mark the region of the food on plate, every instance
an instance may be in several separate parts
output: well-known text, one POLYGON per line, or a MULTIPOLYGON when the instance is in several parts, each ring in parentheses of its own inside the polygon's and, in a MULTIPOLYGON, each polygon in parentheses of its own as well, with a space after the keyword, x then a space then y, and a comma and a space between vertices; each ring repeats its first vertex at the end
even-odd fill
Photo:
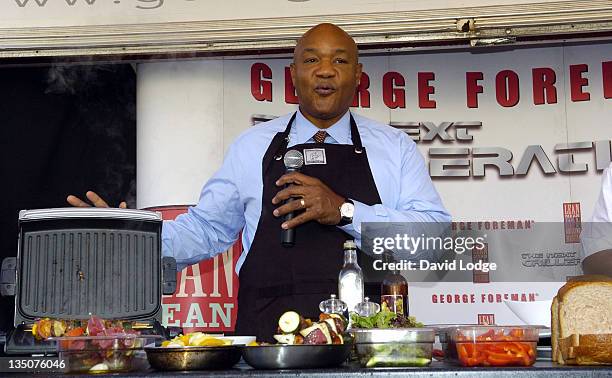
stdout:
POLYGON ((605 276, 581 276, 568 281, 558 292, 553 301, 551 308, 551 323, 552 333, 551 340, 553 361, 563 364, 578 365, 591 365, 612 364, 612 279, 605 276))
POLYGON ((37 340, 46 340, 51 337, 65 337, 88 336, 104 336, 127 335, 139 335, 139 332, 131 329, 120 321, 114 321, 104 320, 95 316, 91 316, 87 322, 79 320, 58 320, 47 318, 38 319, 33 325, 31 332, 37 340))
POLYGON ((279 328, 281 332, 287 334, 296 332, 302 323, 306 320, 295 311, 287 311, 281 315, 278 321, 279 328))
POLYGON ((60 358, 66 361, 70 372, 101 372, 130 370, 135 351, 143 347, 143 342, 140 333, 119 321, 104 320, 91 315, 89 320, 85 321, 75 320, 57 320, 46 318, 37 320, 33 325, 31 333, 39 340, 55 339, 58 343, 60 358))
MULTIPOLYGON (((45 340, 51 337, 56 337, 63 336, 67 329, 69 328, 69 323, 63 320, 53 320, 49 318, 44 318, 36 321, 33 325, 31 331, 34 337, 38 340, 45 340)), ((71 326, 75 326, 72 323, 71 326)))
POLYGON ((520 328, 511 328, 506 333, 503 328, 499 329, 492 328, 487 331, 477 336, 462 333, 461 331, 457 331, 453 338, 453 342, 456 346, 457 356, 460 363, 464 366, 530 366, 535 362, 537 341, 526 341, 525 330, 520 328))
POLYGON ((193 333, 189 333, 182 335, 177 336, 171 340, 169 340, 162 342, 162 347, 202 347, 204 346, 209 347, 225 346, 233 344, 231 339, 224 339, 216 337, 200 332, 195 332, 193 333))
POLYGON ((363 328, 367 329, 374 328, 418 328, 423 327, 423 323, 418 322, 415 317, 411 316, 406 317, 406 316, 387 310, 382 310, 379 312, 370 316, 361 316, 355 313, 351 313, 351 322, 353 328, 363 328))
POLYGON ((343 316, 336 314, 321 313, 317 322, 305 318, 294 311, 287 311, 280 316, 279 321, 278 334, 274 335, 275 340, 280 344, 295 345, 343 344, 345 336, 343 335, 346 329, 346 320, 343 316))

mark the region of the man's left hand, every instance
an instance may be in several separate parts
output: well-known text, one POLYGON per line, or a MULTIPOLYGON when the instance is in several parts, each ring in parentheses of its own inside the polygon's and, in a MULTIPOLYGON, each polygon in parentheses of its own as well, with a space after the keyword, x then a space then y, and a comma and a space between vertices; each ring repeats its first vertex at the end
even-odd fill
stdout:
POLYGON ((345 200, 345 198, 337 194, 321 181, 319 179, 296 172, 292 172, 282 176, 275 184, 280 187, 288 185, 288 187, 278 192, 276 196, 272 199, 272 204, 279 204, 290 198, 294 198, 294 200, 281 206, 274 210, 274 215, 279 217, 294 211, 305 210, 304 212, 290 220, 282 224, 282 229, 288 229, 313 220, 326 225, 335 225, 339 223, 341 219, 339 208, 345 200))

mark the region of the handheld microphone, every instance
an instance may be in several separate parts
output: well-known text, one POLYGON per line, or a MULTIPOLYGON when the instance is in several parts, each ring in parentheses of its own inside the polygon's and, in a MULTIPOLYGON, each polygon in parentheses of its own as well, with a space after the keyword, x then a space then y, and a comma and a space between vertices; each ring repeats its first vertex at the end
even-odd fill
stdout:
MULTIPOLYGON (((301 152, 294 150, 289 150, 285 155, 283 161, 285 165, 286 169, 286 173, 294 172, 300 170, 304 163, 304 158, 301 152)), ((281 229, 281 244, 285 247, 290 247, 294 246, 295 242, 295 228, 289 229, 281 229)), ((284 216, 283 222, 286 222, 294 218, 295 215, 293 211, 284 216)), ((284 202, 285 204, 294 200, 290 198, 284 202)))

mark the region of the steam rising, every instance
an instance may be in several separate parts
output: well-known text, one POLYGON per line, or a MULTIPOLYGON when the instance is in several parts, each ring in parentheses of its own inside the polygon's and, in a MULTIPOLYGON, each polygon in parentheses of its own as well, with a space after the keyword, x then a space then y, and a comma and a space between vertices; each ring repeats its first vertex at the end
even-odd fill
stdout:
POLYGON ((67 95, 73 98, 74 109, 70 109, 73 116, 69 132, 80 136, 84 143, 92 147, 86 154, 96 154, 96 156, 88 155, 95 165, 85 175, 85 180, 97 182, 87 182, 83 184, 108 199, 110 206, 115 206, 124 199, 130 207, 135 207, 136 201, 135 133, 136 117, 136 98, 135 73, 133 67, 127 64, 57 64, 50 67, 48 73, 46 95, 67 95))

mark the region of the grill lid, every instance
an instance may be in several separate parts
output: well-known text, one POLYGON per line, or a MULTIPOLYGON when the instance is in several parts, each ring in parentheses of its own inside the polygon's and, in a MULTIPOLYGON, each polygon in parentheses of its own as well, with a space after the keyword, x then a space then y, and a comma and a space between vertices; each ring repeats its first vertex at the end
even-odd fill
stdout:
POLYGON ((163 272, 161 253, 161 216, 155 212, 127 209, 85 208, 22 210, 19 219, 19 244, 17 262, 16 308, 15 325, 44 317, 70 319, 88 319, 91 313, 105 319, 161 319, 162 277, 176 278, 176 272, 163 272))
POLYGON ((145 221, 161 221, 161 216, 158 212, 132 209, 108 208, 101 208, 89 207, 83 208, 74 207, 70 208, 53 208, 29 210, 21 210, 19 214, 19 222, 28 221, 50 219, 96 219, 94 218, 111 219, 138 220, 145 221))

